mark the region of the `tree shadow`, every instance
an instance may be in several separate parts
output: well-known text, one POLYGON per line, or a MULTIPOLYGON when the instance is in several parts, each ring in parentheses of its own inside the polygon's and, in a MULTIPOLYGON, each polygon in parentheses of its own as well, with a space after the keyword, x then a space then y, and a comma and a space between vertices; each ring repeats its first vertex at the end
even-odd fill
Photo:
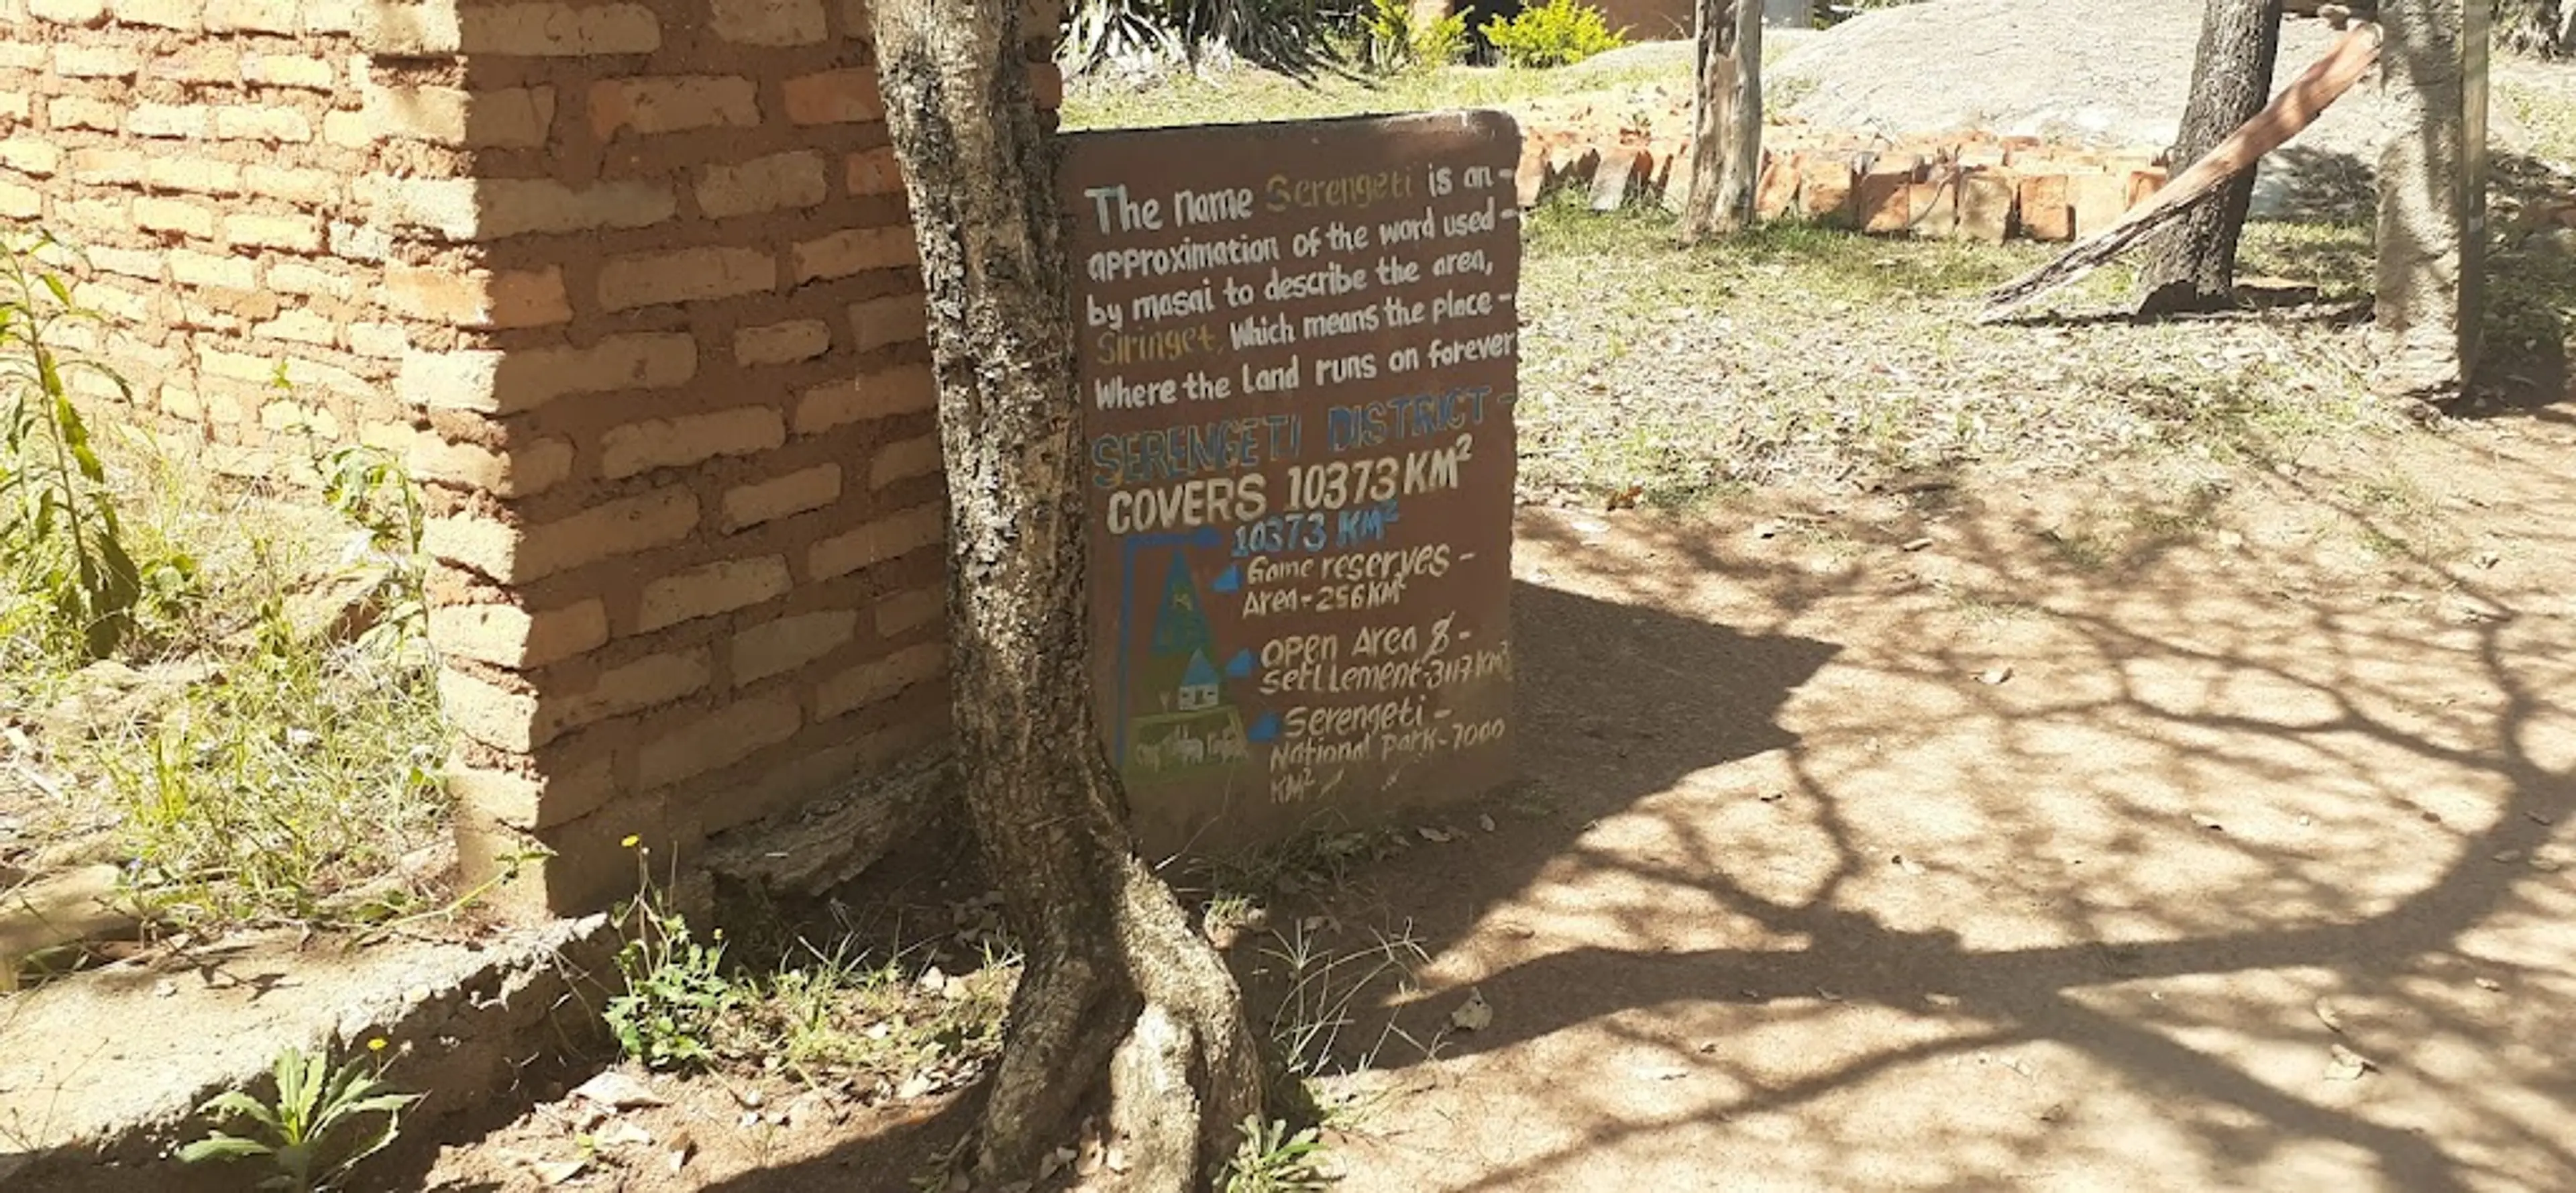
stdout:
MULTIPOLYGON (((2576 813, 2576 726, 2558 693, 2576 689, 2576 632, 2545 607, 2544 560, 2576 558, 2576 532, 2551 512, 2576 498, 2561 455, 2483 441, 2418 448, 2483 457, 2501 486, 2457 495, 2517 527, 2519 571, 2440 544, 2394 481, 2312 467, 2283 476, 2273 497, 2338 519, 2330 534, 2376 545, 2371 582, 2346 584, 2248 547, 2213 546, 2224 512, 2184 503, 2184 529, 2106 559, 2069 558, 2044 533, 2057 514, 1992 508, 1993 492, 1882 494, 1899 513, 1864 524, 1798 517, 1756 536, 1706 522, 1528 513, 1515 613, 1523 783, 1492 802, 1431 815, 1444 840, 1356 869, 1331 890, 1275 899, 1275 920, 1328 919, 1354 949, 1364 928, 1400 928, 1432 955, 1417 991, 1383 990, 1380 1014, 1426 1048, 1355 1079, 1395 1091, 1395 1124, 1358 1123, 1343 1140, 1354 1161, 1433 1189, 1559 1187, 1601 1179, 1603 1159, 1727 1139, 1770 1178, 1803 1187, 1894 1187, 1880 1176, 1901 1157, 1913 1188, 1990 1188, 2019 1170, 1993 1154, 2054 1155, 2061 1174, 2179 1164, 2163 1187, 2261 1187, 2323 1154, 2382 1187, 2440 1190, 2576 1183, 2567 1121, 2576 1078, 2534 1042, 2576 1029, 2576 982, 2546 926, 2572 914, 2559 827, 2576 813), (1937 1147, 1900 1084, 1953 1093, 1967 1067, 2060 1102, 1937 1147), (1400 1107, 1415 1098, 1496 1121, 1484 1152, 1445 1161, 1400 1107), (2346 1043, 2380 1068, 2348 1086, 2327 1079, 2328 1043, 2346 1043), (1497 1011, 1481 1031, 1455 1031, 1448 1016, 1471 986, 1497 1011), (1637 1095, 1631 1062, 1670 1069, 1637 1095), (2341 1004, 2339 1029, 2307 1004, 2323 993, 2341 1004)), ((904 1187, 872 1139, 720 1188, 904 1187)), ((1632 1188, 1682 1170, 1618 1170, 1632 1188)))
MULTIPOLYGON (((2563 962, 2507 943, 2567 911, 2553 829, 2576 811, 2576 731, 2563 710, 2568 630, 2478 565, 2426 547, 2408 515, 2309 473, 2281 494, 2335 511, 2388 552, 2387 567, 2471 613, 2437 618, 2365 591, 2303 591, 2237 608, 2209 593, 2242 582, 2204 548, 2095 570, 2050 560, 1989 518, 1947 520, 1937 552, 1957 565, 1952 592, 1989 584, 2030 602, 2037 627, 1963 636, 1954 613, 1884 591, 1862 568, 1835 582, 1751 575, 1740 551, 1697 550, 1686 533, 1655 539, 1660 566, 1605 560, 1591 583, 1663 602, 1738 583, 1764 591, 1781 627, 1889 603, 1802 699, 1832 701, 1761 733, 1779 753, 1713 774, 1695 745, 1741 715, 1722 681, 1705 701, 1670 701, 1586 649, 1584 674, 1531 676, 1567 702, 1608 701, 1617 749, 1588 746, 1589 723, 1531 708, 1531 738, 1566 743, 1566 756, 1533 767, 1534 781, 1570 792, 1564 832, 1440 862, 1409 858, 1379 896, 1445 947, 1431 982, 1449 993, 1398 1010, 1442 1046, 1416 1091, 1461 1068, 1482 1075, 1570 1063, 1595 1066, 1535 1099, 1478 1108, 1543 1139, 1467 1176, 1424 1142, 1408 1162, 1440 1188, 1561 1187, 1622 1147, 1787 1114, 1804 1143, 1798 1187, 1868 1187, 1902 1129, 1874 1118, 1858 1091, 1899 1075, 1939 1085, 1941 1068, 2004 1050, 2043 1049, 2097 1081, 2153 1096, 2141 1109, 2208 1187, 2261 1187, 2299 1149, 2333 1148, 2390 1188, 2544 1187, 2576 1180, 2565 1115, 2576 1087, 2563 1065, 2514 1047, 2516 1019, 2576 1020, 2563 962), (2320 1093, 2328 1043, 2344 1040, 2396 1073, 2367 1103, 2320 1093), (2346 1035, 2278 1005, 2280 984, 2365 1005, 2375 1028, 2346 1035), (1608 1056, 1629 1051, 1669 1070, 1670 1093, 1623 1095, 1608 1056), (1468 985, 1498 1010, 1488 1028, 1443 1032, 1443 1017, 1468 985), (1961 680, 1992 666, 1997 637, 2022 659, 2024 676, 1993 684, 1961 680), (1786 1061, 1742 1040, 1806 1041, 1818 1055, 1786 1061), (2470 692, 2426 711, 2424 683, 2470 692), (1874 1021, 1865 1045, 1826 1023, 1874 1021), (2503 1013, 2483 991, 2513 990, 2524 1010, 2503 1013)), ((1965 1145, 1955 1154, 1909 1156, 1907 1187, 1989 1187, 2003 1175, 1965 1145)), ((2533 527, 2576 483, 2516 472, 2533 527)), ((2554 527, 2524 545, 2546 558, 2576 557, 2576 535, 2554 527)))
MULTIPOLYGON (((1693 618, 1523 581, 1514 585, 1515 739, 1522 752, 1619 758, 1636 778, 1584 792, 1534 792, 1524 783, 1480 803, 1413 809, 1409 818, 1424 823, 1498 817, 1511 826, 1489 835, 1495 847, 1477 852, 1472 873, 1450 871, 1454 855, 1419 848, 1390 863, 1454 889, 1462 900, 1455 908, 1411 908, 1425 925, 1448 920, 1505 885, 1532 882, 1565 847, 1567 828, 1615 811, 1638 792, 1680 782, 1688 773, 1797 745, 1774 721, 1781 703, 1838 652, 1832 643, 1795 636, 1747 633, 1693 618)), ((728 1192, 817 1188, 902 1189, 923 1163, 961 1136, 974 1117, 961 1104, 902 1134, 854 1139, 824 1155, 760 1171, 714 1186, 728 1192)), ((1258 946, 1234 949, 1258 1019, 1269 1014, 1258 946)), ((1443 947, 1456 933, 1422 936, 1425 947, 1443 947)), ((1322 906, 1307 899, 1279 898, 1281 908, 1322 906)), ((1353 919, 1353 941, 1367 924, 1353 919)))

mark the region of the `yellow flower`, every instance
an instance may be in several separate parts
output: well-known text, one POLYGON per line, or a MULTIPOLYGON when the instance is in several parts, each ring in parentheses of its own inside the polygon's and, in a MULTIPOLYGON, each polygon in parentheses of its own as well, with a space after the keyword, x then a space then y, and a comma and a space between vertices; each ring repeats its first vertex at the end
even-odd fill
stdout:
POLYGON ((635 834, 629 834, 622 839, 621 843, 622 847, 631 849, 637 847, 640 841, 640 836, 635 834))
POLYGON ((381 1037, 369 1039, 367 1046, 371 1052, 383 1052, 388 1046, 388 1041, 381 1037))

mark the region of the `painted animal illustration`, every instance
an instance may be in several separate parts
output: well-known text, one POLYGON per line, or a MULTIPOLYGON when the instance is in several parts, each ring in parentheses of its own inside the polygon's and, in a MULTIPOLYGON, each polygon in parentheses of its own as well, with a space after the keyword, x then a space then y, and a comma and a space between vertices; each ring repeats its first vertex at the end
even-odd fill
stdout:
POLYGON ((1240 726, 1230 725, 1213 740, 1214 755, 1219 759, 1227 761, 1243 761, 1249 756, 1240 726))
POLYGON ((1178 760, 1184 765, 1196 765, 1204 762, 1206 757, 1205 743, 1198 737, 1186 735, 1176 735, 1167 741, 1167 747, 1177 751, 1178 760))

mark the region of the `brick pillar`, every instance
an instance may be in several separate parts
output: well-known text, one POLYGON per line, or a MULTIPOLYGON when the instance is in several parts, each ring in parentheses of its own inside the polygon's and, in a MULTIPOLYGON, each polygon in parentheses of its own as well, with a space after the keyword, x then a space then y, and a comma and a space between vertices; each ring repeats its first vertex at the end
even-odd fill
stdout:
POLYGON ((381 87, 365 108, 379 135, 404 147, 361 185, 394 245, 386 291, 444 335, 403 357, 395 391, 427 424, 412 457, 436 508, 427 543, 438 563, 430 631, 446 662, 441 691, 460 743, 450 766, 470 880, 530 852, 547 856, 516 868, 510 902, 560 912, 597 907, 634 887, 630 834, 684 865, 710 836, 793 808, 945 740, 942 495, 918 267, 857 0, 678 0, 572 5, 452 1, 372 7, 362 35, 381 87))

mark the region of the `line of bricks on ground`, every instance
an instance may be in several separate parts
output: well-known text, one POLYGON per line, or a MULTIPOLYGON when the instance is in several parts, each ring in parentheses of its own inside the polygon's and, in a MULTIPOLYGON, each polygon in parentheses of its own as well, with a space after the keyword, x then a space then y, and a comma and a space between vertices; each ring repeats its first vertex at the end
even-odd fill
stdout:
MULTIPOLYGON (((1814 155, 1795 151, 1767 154, 1756 192, 1755 217, 1768 221, 1792 214, 1817 223, 1854 227, 1871 234, 1910 233, 2001 241, 2015 235, 2042 241, 2065 241, 2109 227, 2168 180, 2163 167, 2104 163, 2039 173, 2011 166, 1928 160, 1913 154, 1877 154, 1862 166, 1842 152, 1814 155)), ((1658 158, 1648 150, 1623 146, 1559 151, 1523 157, 1519 182, 1520 203, 1528 207, 1561 190, 1585 193, 1600 211, 1657 200, 1675 202, 1672 173, 1680 154, 1658 158)))

